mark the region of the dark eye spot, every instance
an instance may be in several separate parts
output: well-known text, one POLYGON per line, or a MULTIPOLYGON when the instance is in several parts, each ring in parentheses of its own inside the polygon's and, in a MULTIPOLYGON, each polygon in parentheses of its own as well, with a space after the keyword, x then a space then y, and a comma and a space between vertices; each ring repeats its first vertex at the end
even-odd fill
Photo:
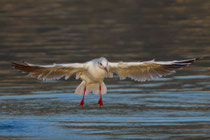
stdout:
POLYGON ((101 65, 102 65, 102 63, 98 63, 101 65))

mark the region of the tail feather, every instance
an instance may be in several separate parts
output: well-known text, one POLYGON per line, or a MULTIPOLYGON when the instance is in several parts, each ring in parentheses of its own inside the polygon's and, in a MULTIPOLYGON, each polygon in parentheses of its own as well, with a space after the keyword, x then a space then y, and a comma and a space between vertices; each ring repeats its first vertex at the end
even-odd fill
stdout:
MULTIPOLYGON (((88 84, 84 81, 83 80, 77 88, 76 87, 75 94, 82 95, 83 95, 85 86, 86 86, 86 93, 85 93, 86 95, 92 92, 94 94, 100 94, 99 88, 99 84, 88 84)), ((105 84, 104 83, 103 81, 101 84, 101 94, 106 94, 107 90, 107 88, 105 84)))

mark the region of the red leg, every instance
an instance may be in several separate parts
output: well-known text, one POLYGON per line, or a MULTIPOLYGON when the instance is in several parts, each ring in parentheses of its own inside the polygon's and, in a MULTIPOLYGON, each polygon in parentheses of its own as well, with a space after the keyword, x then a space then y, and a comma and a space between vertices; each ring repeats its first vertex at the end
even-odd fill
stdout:
POLYGON ((81 105, 83 108, 84 103, 84 99, 86 90, 86 85, 84 89, 83 97, 80 103, 80 107, 81 105))
POLYGON ((100 94, 100 98, 98 102, 99 105, 102 106, 103 106, 102 96, 101 91, 101 85, 99 86, 100 94))

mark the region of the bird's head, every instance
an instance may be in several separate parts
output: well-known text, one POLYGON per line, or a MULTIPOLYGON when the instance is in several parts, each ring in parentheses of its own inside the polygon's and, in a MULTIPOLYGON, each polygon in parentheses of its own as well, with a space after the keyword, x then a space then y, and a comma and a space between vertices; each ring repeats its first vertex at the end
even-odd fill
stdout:
POLYGON ((100 59, 99 57, 98 64, 99 68, 103 69, 104 70, 108 73, 109 72, 109 68, 108 61, 106 58, 102 57, 100 59))

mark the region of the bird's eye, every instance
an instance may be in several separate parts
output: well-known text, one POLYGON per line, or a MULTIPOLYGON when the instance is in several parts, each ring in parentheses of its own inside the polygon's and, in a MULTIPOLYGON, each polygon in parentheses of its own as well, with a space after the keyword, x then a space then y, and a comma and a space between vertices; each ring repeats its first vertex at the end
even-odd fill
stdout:
POLYGON ((102 65, 102 63, 98 63, 101 65, 102 65))

